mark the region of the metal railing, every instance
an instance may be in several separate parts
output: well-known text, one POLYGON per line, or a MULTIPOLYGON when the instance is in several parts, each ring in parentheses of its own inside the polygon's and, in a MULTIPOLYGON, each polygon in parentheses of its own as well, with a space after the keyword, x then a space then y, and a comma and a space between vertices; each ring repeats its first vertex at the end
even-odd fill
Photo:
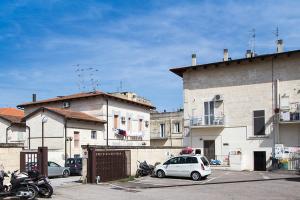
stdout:
POLYGON ((209 116, 199 117, 194 117, 190 119, 189 118, 189 122, 190 126, 217 126, 224 125, 225 123, 225 116, 223 115, 219 116, 215 115, 207 115, 209 116))

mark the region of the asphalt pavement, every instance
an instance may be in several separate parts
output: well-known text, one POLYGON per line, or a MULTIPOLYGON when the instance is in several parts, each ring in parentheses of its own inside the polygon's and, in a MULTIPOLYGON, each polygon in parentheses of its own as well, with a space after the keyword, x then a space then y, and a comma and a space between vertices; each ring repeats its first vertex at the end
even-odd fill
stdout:
POLYGON ((161 179, 157 178, 147 177, 140 178, 136 180, 128 182, 121 182, 105 183, 98 185, 66 184, 61 187, 57 187, 53 199, 65 200, 66 199, 95 199, 118 200, 122 199, 139 200, 162 199, 167 200, 182 199, 186 200, 199 199, 220 199, 224 200, 241 199, 249 200, 258 199, 274 199, 278 200, 285 199, 300 199, 300 194, 299 190, 300 182, 300 176, 292 174, 286 174, 267 172, 238 172, 232 171, 214 170, 212 174, 208 179, 196 182, 188 179, 176 178, 165 178, 161 179))

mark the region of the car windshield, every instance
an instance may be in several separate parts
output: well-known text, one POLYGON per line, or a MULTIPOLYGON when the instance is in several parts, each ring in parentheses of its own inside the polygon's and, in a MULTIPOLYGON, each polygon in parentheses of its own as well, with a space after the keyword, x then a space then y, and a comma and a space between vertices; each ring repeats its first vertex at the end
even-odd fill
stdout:
POLYGON ((67 162, 67 164, 75 164, 75 160, 73 159, 68 159, 67 162))

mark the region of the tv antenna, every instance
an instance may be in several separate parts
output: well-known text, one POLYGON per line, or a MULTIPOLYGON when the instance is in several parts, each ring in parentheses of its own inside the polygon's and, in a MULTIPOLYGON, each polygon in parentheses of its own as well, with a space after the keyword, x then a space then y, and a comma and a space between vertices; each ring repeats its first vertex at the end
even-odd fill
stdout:
POLYGON ((249 31, 250 33, 249 38, 250 36, 249 41, 249 48, 253 54, 255 54, 255 50, 256 44, 255 45, 256 41, 256 29, 254 28, 249 31))
POLYGON ((274 36, 275 34, 276 40, 277 42, 279 39, 279 27, 277 26, 275 30, 273 32, 274 36))
POLYGON ((75 65, 76 69, 75 72, 77 75, 78 80, 77 83, 78 89, 82 92, 92 91, 96 91, 99 86, 100 86, 100 81, 96 78, 96 74, 100 71, 96 68, 92 67, 81 67, 80 63, 75 65))

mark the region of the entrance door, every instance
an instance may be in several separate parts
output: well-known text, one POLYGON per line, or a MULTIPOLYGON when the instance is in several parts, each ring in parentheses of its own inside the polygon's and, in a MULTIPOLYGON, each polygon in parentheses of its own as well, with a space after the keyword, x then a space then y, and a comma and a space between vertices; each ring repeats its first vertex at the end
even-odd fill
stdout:
POLYGON ((257 171, 266 171, 266 152, 264 151, 255 151, 254 154, 254 170, 257 171))
POLYGON ((208 160, 215 159, 215 141, 213 140, 204 140, 204 156, 206 156, 208 160))

